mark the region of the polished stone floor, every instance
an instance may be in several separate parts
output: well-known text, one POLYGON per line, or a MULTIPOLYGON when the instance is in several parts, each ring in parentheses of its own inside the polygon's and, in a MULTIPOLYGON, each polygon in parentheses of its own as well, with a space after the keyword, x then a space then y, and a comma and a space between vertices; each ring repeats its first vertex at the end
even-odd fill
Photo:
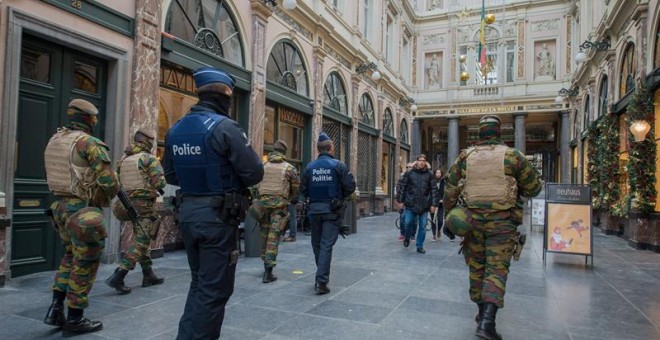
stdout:
MULTIPOLYGON (((272 284, 261 284, 263 267, 259 258, 241 258, 237 272, 236 289, 229 303, 221 339, 474 339, 476 306, 469 301, 467 270, 461 255, 457 254, 459 245, 444 238, 437 242, 426 241, 427 254, 417 254, 413 245, 406 249, 396 239, 398 233, 393 224, 398 214, 363 218, 358 221, 358 233, 339 240, 335 247, 330 282, 331 294, 316 296, 313 289, 315 267, 309 237, 299 232, 298 242, 282 244, 275 272, 280 279, 272 284)), ((573 339, 660 339, 660 254, 631 249, 625 240, 594 231, 594 268, 585 267, 583 256, 548 253, 547 264, 543 266, 542 234, 535 226, 520 262, 513 262, 504 308, 498 312, 497 326, 504 339, 573 339)), ((164 285, 140 288, 141 273, 132 271, 127 277, 127 284, 134 288, 131 294, 120 297, 99 281, 94 288, 86 315, 104 322, 104 329, 98 333, 78 337, 86 339, 174 339, 190 280, 185 252, 176 250, 155 261, 156 272, 167 277, 164 285)), ((52 295, 49 289, 53 271, 14 279, 0 290, 0 339, 54 339, 62 336, 60 331, 41 323, 52 295)), ((113 271, 114 265, 101 265, 98 277, 102 282, 113 271)))

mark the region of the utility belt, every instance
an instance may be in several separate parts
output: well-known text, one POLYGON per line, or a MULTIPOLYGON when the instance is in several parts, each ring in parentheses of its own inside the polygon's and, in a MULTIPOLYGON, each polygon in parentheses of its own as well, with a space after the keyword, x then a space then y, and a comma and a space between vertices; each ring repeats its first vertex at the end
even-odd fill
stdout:
POLYGON ((310 201, 310 204, 319 203, 326 203, 330 205, 330 208, 333 212, 338 213, 342 213, 344 209, 344 200, 340 198, 332 198, 334 199, 326 200, 320 200, 310 201))
POLYGON ((188 196, 182 195, 178 189, 176 195, 177 204, 179 205, 185 202, 194 202, 207 205, 220 213, 220 219, 224 222, 236 226, 245 220, 246 213, 250 203, 248 197, 240 193, 236 193, 234 192, 211 196, 188 196))

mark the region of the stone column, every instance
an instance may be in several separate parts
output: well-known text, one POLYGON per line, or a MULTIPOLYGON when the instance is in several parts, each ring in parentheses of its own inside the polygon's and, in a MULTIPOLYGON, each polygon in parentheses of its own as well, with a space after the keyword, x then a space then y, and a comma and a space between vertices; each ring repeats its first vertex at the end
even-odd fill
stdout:
POLYGON ((357 116, 359 112, 359 97, 359 85, 361 81, 361 77, 355 73, 351 80, 351 96, 352 100, 350 104, 350 115, 352 123, 352 129, 350 139, 351 139, 350 152, 350 169, 356 178, 357 180, 357 167, 358 159, 357 155, 358 151, 358 131, 359 117, 357 116))
POLYGON ((7 229, 11 224, 11 220, 7 213, 6 208, 5 193, 0 191, 0 288, 4 287, 6 279, 10 275, 7 250, 7 229))
POLYGON ((247 132, 250 143, 258 155, 262 155, 263 151, 265 118, 266 66, 267 56, 265 52, 266 28, 267 30, 268 19, 272 14, 272 9, 263 2, 258 0, 250 0, 252 11, 252 33, 251 46, 252 68, 252 83, 250 96, 249 115, 249 128, 247 132))
POLYGON ((448 119, 448 139, 447 162, 447 168, 450 168, 458 156, 459 152, 459 133, 458 128, 459 118, 451 115, 448 119))
MULTIPOLYGON (((132 140, 135 132, 142 127, 158 132, 159 99, 161 44, 160 36, 161 31, 160 22, 162 10, 162 0, 137 0, 135 4, 135 30, 133 64, 131 79, 131 97, 128 135, 123 137, 132 140)), ((102 261, 112 263, 121 259, 121 253, 126 251, 134 239, 132 222, 118 223, 113 221, 110 226, 102 261)), ((163 252, 163 243, 161 238, 161 242, 151 242, 152 257, 161 257, 163 252)), ((121 154, 121 150, 114 150, 113 154, 117 162, 121 154)), ((159 140, 165 136, 157 136, 159 140)))
POLYGON ((314 81, 313 85, 315 90, 314 92, 313 119, 313 133, 310 141, 311 145, 312 155, 311 159, 315 159, 317 152, 316 145, 318 137, 323 128, 323 88, 325 79, 323 79, 324 71, 324 61, 327 55, 323 48, 316 46, 313 51, 314 51, 313 69, 314 81))
POLYGON ((414 158, 421 154, 421 133, 422 135, 421 127, 421 123, 419 117, 414 117, 412 123, 412 128, 409 135, 411 139, 412 157, 414 158))
POLYGON ((527 113, 525 112, 514 112, 515 123, 514 130, 515 135, 514 140, 514 147, 520 151, 524 154, 526 153, 526 131, 525 124, 527 113))
POLYGON ((374 113, 375 125, 377 127, 381 127, 379 131, 376 148, 376 158, 375 195, 380 198, 376 200, 376 213, 383 213, 383 202, 382 197, 386 195, 381 185, 382 177, 383 157, 382 159, 383 151, 383 126, 384 102, 384 95, 381 93, 379 93, 377 103, 377 110, 375 114, 374 113))
POLYGON ((560 110, 561 118, 560 145, 560 183, 570 183, 570 168, 571 156, 569 142, 570 144, 570 110, 560 110))

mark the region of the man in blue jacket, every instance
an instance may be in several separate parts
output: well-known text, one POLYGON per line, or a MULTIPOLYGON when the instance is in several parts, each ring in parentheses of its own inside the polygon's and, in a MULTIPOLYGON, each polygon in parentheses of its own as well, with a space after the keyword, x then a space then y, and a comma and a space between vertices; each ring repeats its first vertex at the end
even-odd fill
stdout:
POLYGON ((183 314, 179 324, 177 340, 198 339, 219 339, 226 304, 233 292, 237 257, 237 227, 244 217, 248 204, 247 188, 258 183, 263 179, 264 171, 261 159, 251 147, 243 130, 229 115, 235 80, 230 74, 218 69, 203 66, 192 74, 198 91, 199 102, 167 132, 166 148, 163 160, 166 180, 169 184, 181 186, 178 192, 178 219, 186 250, 192 278, 183 314))
POLYGON ((334 146, 332 141, 326 133, 322 132, 319 136, 317 143, 318 158, 308 164, 303 173, 301 181, 300 191, 303 196, 309 199, 308 213, 312 231, 311 240, 317 267, 315 285, 315 291, 320 295, 330 293, 328 286, 333 247, 337 240, 340 232, 344 200, 356 190, 356 182, 348 167, 342 162, 334 158, 334 146))

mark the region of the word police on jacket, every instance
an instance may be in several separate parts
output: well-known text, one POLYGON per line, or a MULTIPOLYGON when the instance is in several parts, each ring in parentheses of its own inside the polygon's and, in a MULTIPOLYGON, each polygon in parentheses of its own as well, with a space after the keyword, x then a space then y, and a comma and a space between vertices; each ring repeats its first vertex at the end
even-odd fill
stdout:
POLYGON ((173 154, 176 155, 182 155, 180 156, 189 155, 202 155, 201 146, 195 145, 191 145, 187 143, 183 143, 183 145, 181 146, 175 144, 172 148, 173 150, 173 154))
POLYGON ((326 168, 321 168, 319 169, 313 169, 312 172, 312 181, 315 182, 322 182, 333 181, 333 177, 331 173, 331 170, 326 168))

